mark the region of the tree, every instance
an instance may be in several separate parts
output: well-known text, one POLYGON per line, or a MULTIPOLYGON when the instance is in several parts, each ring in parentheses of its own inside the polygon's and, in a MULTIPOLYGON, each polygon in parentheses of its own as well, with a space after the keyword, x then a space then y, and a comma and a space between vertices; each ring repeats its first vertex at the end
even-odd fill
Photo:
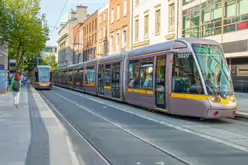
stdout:
POLYGON ((40 55, 27 55, 24 61, 23 71, 32 71, 37 65, 38 64, 43 64, 43 61, 40 55))
POLYGON ((45 46, 46 41, 50 38, 48 38, 49 33, 49 29, 46 22, 45 15, 40 15, 40 0, 0 0, 5 5, 4 8, 7 14, 3 17, 6 18, 4 22, 8 23, 7 27, 3 27, 9 29, 0 33, 0 41, 8 43, 9 49, 9 54, 10 58, 16 59, 17 63, 17 70, 19 70, 20 66, 23 65, 23 57, 27 57, 30 56, 34 58, 38 56, 40 52, 45 46))
POLYGON ((50 55, 52 56, 47 56, 43 62, 44 65, 48 65, 51 66, 53 70, 56 70, 58 65, 58 64, 56 60, 56 56, 54 55, 50 55), (51 65, 52 63, 52 66, 51 65))

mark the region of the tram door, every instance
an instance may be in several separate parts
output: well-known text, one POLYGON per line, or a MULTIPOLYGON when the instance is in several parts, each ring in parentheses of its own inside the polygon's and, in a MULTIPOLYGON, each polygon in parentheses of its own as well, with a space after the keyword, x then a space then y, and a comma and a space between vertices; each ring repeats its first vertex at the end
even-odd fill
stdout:
POLYGON ((156 73, 155 90, 155 99, 156 107, 159 108, 166 109, 166 90, 165 85, 166 81, 165 76, 166 78, 166 56, 158 56, 156 62, 156 73))
POLYGON ((118 64, 113 64, 112 69, 112 84, 111 82, 112 88, 111 86, 112 90, 112 97, 115 98, 120 98, 120 63, 116 63, 118 64))
POLYGON ((100 95, 104 95, 104 78, 105 66, 103 65, 99 65, 98 76, 98 92, 100 95))

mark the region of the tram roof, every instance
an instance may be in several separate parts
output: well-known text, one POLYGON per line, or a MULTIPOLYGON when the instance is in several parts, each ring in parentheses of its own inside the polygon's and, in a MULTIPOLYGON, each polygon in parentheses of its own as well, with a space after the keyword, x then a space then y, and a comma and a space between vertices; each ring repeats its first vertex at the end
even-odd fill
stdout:
POLYGON ((219 43, 213 40, 208 39, 192 38, 179 38, 177 39, 172 41, 160 43, 156 44, 141 48, 130 51, 128 54, 129 57, 145 54, 147 54, 155 52, 160 52, 166 50, 170 50, 174 42, 175 43, 177 41, 185 42, 187 44, 208 44, 219 45, 219 43))
POLYGON ((189 44, 209 44, 212 45, 210 44, 215 45, 219 45, 219 43, 213 40, 209 39, 195 38, 180 38, 174 41, 181 41, 185 42, 189 44))
POLYGON ((99 60, 100 64, 102 62, 106 62, 120 59, 124 59, 126 54, 127 53, 121 53, 123 54, 118 54, 104 57, 100 59, 99 60))

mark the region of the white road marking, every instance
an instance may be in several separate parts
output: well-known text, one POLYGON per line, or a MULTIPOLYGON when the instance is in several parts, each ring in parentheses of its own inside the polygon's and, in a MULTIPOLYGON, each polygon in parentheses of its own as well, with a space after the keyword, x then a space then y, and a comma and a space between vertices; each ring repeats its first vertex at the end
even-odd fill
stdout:
POLYGON ((158 121, 152 118, 145 116, 142 115, 131 111, 129 111, 123 108, 117 107, 113 105, 109 104, 109 105, 101 101, 87 97, 86 97, 81 94, 79 94, 73 91, 67 90, 58 87, 54 87, 69 93, 75 94, 86 99, 87 99, 103 104, 120 110, 124 112, 132 114, 145 119, 161 124, 162 124, 169 127, 176 129, 180 131, 190 133, 197 136, 213 141, 226 145, 230 147, 232 147, 245 152, 248 152, 248 148, 244 146, 239 145, 231 142, 225 141, 221 139, 208 135, 202 133, 196 132, 192 130, 179 126, 174 125, 163 121, 158 121))
POLYGON ((66 98, 66 97, 60 95, 53 91, 50 91, 53 93, 58 96, 79 107, 92 114, 93 115, 94 115, 100 118, 122 130, 125 131, 131 135, 139 139, 140 139, 145 142, 165 152, 172 157, 179 159, 179 161, 181 161, 187 164, 191 165, 193 164, 185 160, 178 155, 176 155, 159 146, 154 144, 143 138, 139 137, 136 135, 131 131, 124 128, 118 124, 113 122, 102 116, 97 114, 98 113, 93 112, 87 108, 78 104, 75 102, 66 98))

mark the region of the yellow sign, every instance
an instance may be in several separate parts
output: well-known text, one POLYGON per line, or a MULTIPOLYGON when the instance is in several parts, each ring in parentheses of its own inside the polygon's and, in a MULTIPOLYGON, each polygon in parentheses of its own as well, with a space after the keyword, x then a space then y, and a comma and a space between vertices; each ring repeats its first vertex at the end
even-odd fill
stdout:
POLYGON ((7 75, 3 73, 3 74, 0 75, 3 77, 5 77, 7 75))

